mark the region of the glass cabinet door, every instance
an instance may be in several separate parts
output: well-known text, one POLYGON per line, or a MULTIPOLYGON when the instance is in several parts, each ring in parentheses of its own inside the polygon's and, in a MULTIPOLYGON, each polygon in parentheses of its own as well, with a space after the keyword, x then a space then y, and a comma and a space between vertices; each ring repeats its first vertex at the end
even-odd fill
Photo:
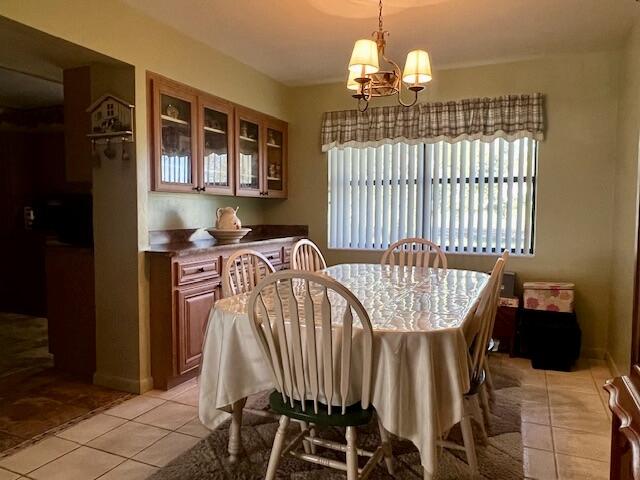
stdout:
POLYGON ((237 186, 237 194, 241 195, 256 196, 262 195, 263 191, 261 187, 261 135, 259 122, 239 116, 237 124, 237 186))
POLYGON ((160 92, 160 119, 161 135, 159 175, 160 183, 179 187, 183 186, 189 189, 195 184, 194 159, 193 124, 194 102, 160 92))
POLYGON ((202 120, 201 126, 202 132, 201 144, 202 164, 202 185, 205 193, 233 195, 233 181, 232 142, 233 136, 232 120, 230 120, 231 107, 218 106, 205 103, 201 110, 202 120))
POLYGON ((265 128, 266 133, 265 136, 265 163, 266 191, 268 196, 273 197, 286 197, 286 191, 286 125, 279 125, 272 122, 267 122, 265 128))

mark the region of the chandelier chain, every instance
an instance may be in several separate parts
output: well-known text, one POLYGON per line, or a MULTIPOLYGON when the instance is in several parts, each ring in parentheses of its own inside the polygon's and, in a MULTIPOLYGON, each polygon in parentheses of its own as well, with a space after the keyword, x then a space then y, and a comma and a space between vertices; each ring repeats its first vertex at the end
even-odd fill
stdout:
POLYGON ((382 14, 383 4, 383 0, 379 0, 379 19, 378 17, 379 23, 379 31, 383 31, 383 23, 382 14))

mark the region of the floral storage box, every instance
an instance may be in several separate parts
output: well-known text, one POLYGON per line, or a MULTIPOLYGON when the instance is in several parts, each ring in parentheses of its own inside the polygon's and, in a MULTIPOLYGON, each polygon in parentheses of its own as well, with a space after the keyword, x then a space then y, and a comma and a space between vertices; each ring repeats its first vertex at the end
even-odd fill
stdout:
POLYGON ((526 282, 523 284, 524 296, 524 308, 529 309, 562 312, 574 312, 574 292, 575 286, 573 283, 555 282, 526 282))

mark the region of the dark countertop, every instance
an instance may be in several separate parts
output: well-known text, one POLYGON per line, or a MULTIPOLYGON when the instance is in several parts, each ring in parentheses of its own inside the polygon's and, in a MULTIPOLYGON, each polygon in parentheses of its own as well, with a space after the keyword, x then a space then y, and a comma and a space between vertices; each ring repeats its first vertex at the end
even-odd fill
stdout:
POLYGON ((158 231, 150 232, 150 238, 162 241, 152 243, 146 251, 150 254, 154 254, 166 256, 182 256, 204 254, 222 250, 234 249, 240 246, 247 248, 262 246, 266 244, 287 241, 294 242, 308 236, 308 226, 272 225, 249 226, 253 230, 238 243, 226 244, 219 244, 205 232, 199 232, 194 235, 195 229, 158 231))
POLYGON ((176 243, 170 243, 151 245, 146 251, 151 254, 159 254, 169 256, 182 256, 204 254, 231 248, 236 248, 240 245, 244 248, 250 248, 256 246, 285 241, 289 241, 293 242, 306 237, 302 236, 294 236, 272 237, 250 237, 241 239, 239 243, 227 244, 218 244, 215 239, 207 240, 197 240, 188 242, 176 243))

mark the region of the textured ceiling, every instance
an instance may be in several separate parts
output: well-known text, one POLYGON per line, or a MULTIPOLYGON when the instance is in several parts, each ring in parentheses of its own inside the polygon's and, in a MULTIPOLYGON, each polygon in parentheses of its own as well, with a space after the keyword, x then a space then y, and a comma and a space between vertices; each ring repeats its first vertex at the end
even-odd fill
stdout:
MULTIPOLYGON (((621 45, 635 16, 640 15, 640 3, 633 0, 385 0, 385 28, 391 32, 387 53, 402 65, 407 51, 414 48, 424 48, 429 51, 435 68, 498 62, 554 53, 580 52, 615 48, 621 45)), ((377 27, 377 0, 123 0, 147 15, 223 52, 286 84, 293 85, 334 81, 343 78, 353 42, 358 38, 368 37, 377 27)))

